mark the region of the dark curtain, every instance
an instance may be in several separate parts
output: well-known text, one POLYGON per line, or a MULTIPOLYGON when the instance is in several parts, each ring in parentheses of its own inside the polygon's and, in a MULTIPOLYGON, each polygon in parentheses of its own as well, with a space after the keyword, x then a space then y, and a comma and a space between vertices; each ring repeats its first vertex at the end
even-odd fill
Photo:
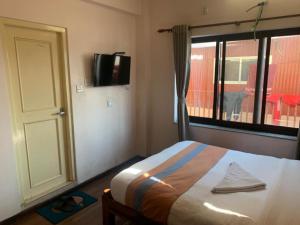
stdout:
POLYGON ((178 131, 179 141, 187 140, 189 137, 189 119, 186 104, 186 97, 188 90, 189 83, 190 77, 190 71, 191 49, 191 36, 190 31, 188 25, 177 25, 172 28, 173 38, 174 59, 176 78, 176 84, 178 100, 177 111, 178 109, 178 131))

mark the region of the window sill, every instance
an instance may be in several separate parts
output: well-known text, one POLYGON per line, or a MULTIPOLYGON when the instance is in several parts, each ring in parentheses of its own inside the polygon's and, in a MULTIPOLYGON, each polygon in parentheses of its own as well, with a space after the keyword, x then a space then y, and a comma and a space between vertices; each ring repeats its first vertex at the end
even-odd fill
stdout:
MULTIPOLYGON (((293 136, 278 134, 264 132, 260 132, 254 131, 244 130, 232 128, 223 127, 214 125, 210 125, 197 123, 190 123, 190 126, 195 127, 200 127, 205 128, 218 130, 231 132, 247 134, 261 136, 273 138, 277 138, 287 140, 297 141, 297 137, 293 136)), ((177 122, 173 122, 176 123, 177 125, 177 122)))

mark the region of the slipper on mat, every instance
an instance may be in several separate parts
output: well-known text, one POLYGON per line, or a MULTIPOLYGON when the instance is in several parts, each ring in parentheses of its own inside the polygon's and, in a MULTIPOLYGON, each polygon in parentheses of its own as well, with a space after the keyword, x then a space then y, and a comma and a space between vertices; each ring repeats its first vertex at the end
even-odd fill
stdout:
POLYGON ((81 206, 82 202, 83 202, 83 198, 75 196, 62 196, 54 205, 53 210, 57 212, 72 212, 75 208, 77 206, 81 206))

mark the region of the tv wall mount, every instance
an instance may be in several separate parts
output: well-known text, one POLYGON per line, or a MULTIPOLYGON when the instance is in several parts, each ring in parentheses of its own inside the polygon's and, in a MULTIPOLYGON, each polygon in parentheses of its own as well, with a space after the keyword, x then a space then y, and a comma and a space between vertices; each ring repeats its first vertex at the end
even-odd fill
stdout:
POLYGON ((114 55, 125 55, 125 52, 116 52, 114 53, 112 54, 114 55))

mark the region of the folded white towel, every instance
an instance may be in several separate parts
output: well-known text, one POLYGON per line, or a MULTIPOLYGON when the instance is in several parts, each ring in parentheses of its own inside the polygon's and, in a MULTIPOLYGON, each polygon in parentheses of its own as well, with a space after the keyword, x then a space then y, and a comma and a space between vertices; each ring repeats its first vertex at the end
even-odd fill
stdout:
POLYGON ((221 182, 212 189, 213 194, 214 193, 225 193, 244 192, 253 191, 265 189, 266 188, 266 184, 253 176, 242 168, 237 164, 238 163, 233 162, 231 163, 230 163, 225 176, 221 182))

